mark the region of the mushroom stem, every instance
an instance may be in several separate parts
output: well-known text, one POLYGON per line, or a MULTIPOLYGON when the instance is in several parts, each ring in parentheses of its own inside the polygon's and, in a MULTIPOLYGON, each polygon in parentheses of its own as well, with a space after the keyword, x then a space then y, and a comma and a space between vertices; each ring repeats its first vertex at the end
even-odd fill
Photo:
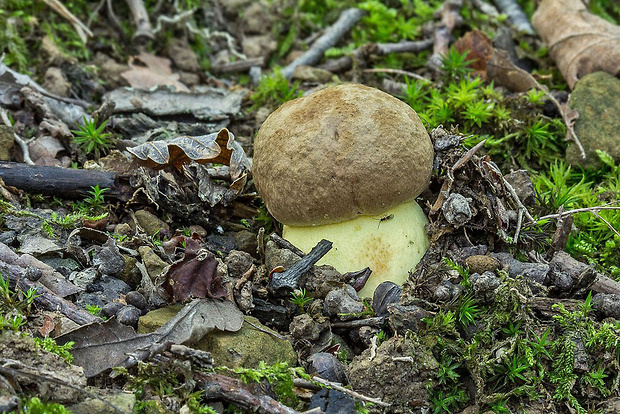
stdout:
POLYGON ((373 271, 366 284, 359 292, 360 297, 372 297, 375 289, 380 283, 388 280, 401 285, 407 280, 410 271, 417 265, 429 246, 429 241, 424 227, 427 220, 420 206, 413 200, 399 205, 376 216, 361 216, 355 219, 339 223, 316 226, 283 226, 283 237, 306 253, 322 239, 333 241, 333 248, 317 264, 330 264, 342 273, 358 270, 367 266, 373 271))

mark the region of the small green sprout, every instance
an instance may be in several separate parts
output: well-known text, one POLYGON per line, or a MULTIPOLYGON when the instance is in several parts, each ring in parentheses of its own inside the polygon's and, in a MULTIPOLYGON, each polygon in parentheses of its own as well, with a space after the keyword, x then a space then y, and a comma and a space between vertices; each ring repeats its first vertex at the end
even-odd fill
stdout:
POLYGON ((313 299, 312 297, 308 297, 307 294, 306 290, 302 288, 291 293, 292 299, 291 297, 290 302, 298 306, 303 313, 305 309, 306 305, 310 303, 313 299))
POLYGON ((58 355, 64 359, 69 363, 73 362, 74 357, 69 350, 76 344, 73 342, 68 342, 63 345, 58 345, 54 339, 50 337, 46 337, 44 338, 33 338, 36 344, 47 351, 58 355))
POLYGON ((83 125, 78 125, 78 129, 70 131, 74 134, 73 141, 88 155, 93 154, 96 159, 105 154, 112 148, 114 142, 112 134, 103 132, 109 122, 106 120, 97 127, 97 120, 84 117, 83 121, 83 125))
POLYGON ((102 308, 96 305, 86 304, 85 303, 85 307, 86 311, 94 315, 95 316, 101 317, 102 308))
POLYGON ((448 79, 460 79, 466 77, 471 71, 470 64, 474 63, 474 60, 467 60, 468 51, 460 53, 452 46, 447 53, 441 57, 442 66, 442 70, 448 79))

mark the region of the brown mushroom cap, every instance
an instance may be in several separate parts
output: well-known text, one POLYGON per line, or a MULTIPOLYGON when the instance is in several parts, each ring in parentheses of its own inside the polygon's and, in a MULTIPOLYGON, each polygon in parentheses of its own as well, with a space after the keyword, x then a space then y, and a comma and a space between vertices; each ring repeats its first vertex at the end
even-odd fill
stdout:
POLYGON ((270 115, 260 128, 254 144, 253 176, 255 184, 269 211, 279 221, 288 225, 298 226, 319 225, 340 222, 364 215, 376 215, 419 195, 429 183, 434 155, 430 139, 416 112, 403 102, 377 89, 357 84, 346 84, 328 88, 284 104, 270 115))

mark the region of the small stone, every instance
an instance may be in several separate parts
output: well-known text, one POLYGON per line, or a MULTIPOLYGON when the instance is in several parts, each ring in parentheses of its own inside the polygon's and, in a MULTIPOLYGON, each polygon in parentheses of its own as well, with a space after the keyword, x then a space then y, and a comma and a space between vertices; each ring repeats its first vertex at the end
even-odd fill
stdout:
POLYGON ((139 319, 137 332, 140 334, 150 333, 155 331, 162 326, 179 312, 183 308, 184 304, 176 304, 150 311, 139 319))
POLYGON ((620 155, 620 119, 617 115, 620 111, 620 80, 613 75, 603 72, 596 72, 584 76, 577 82, 570 98, 570 106, 579 113, 579 118, 575 121, 574 130, 584 148, 586 155, 586 160, 582 159, 580 152, 576 145, 571 142, 566 152, 566 158, 568 163, 586 168, 600 168, 600 162, 595 150, 601 150, 606 152, 614 159, 618 159, 620 155))
POLYGON ((226 258, 224 262, 228 267, 228 271, 230 276, 235 278, 239 278, 250 269, 253 263, 253 258, 249 253, 237 250, 232 250, 226 258))
POLYGON ((267 34, 263 35, 249 36, 243 38, 242 43, 242 49, 244 54, 249 58, 261 57, 268 59, 271 54, 277 49, 277 42, 273 38, 271 34, 267 34))
POLYGON ((318 408, 322 414, 330 414, 353 413, 359 412, 356 407, 356 401, 350 396, 342 392, 333 389, 323 388, 312 396, 310 400, 309 411, 315 408, 318 408))
POLYGON ((135 307, 130 305, 126 305, 117 312, 116 317, 119 323, 124 325, 131 326, 137 329, 141 313, 139 309, 135 307))
POLYGON ((331 81, 333 77, 333 73, 327 70, 305 65, 300 65, 295 68, 291 77, 291 79, 295 80, 299 80, 305 82, 318 83, 323 84, 331 81))
POLYGON ((150 277, 152 281, 155 281, 160 274, 170 265, 162 260, 150 247, 146 246, 141 246, 137 249, 142 259, 142 261, 147 270, 147 272, 150 277))
POLYGON ((522 276, 527 280, 535 282, 542 285, 548 285, 548 274, 550 269, 549 265, 542 263, 535 263, 521 262, 517 260, 509 253, 491 253, 490 255, 498 260, 504 269, 507 270, 510 277, 514 278, 518 276, 522 276))
POLYGON ((321 325, 316 321, 308 314, 302 314, 294 317, 289 327, 289 331, 294 338, 307 340, 311 342, 317 341, 322 330, 321 325))
POLYGON ((120 235, 129 236, 133 233, 133 231, 131 227, 128 223, 120 223, 116 225, 115 229, 115 233, 120 235))
POLYGON ((533 184, 526 170, 516 170, 504 176, 505 180, 512 186, 522 203, 527 206, 532 206, 535 202, 535 192, 533 184))
POLYGON ((125 305, 119 302, 111 302, 103 306, 103 307, 101 312, 103 316, 107 317, 105 318, 110 318, 117 315, 117 314, 125 305))
POLYGON ((69 96, 71 89, 71 85, 65 78, 60 68, 54 67, 48 67, 45 73, 44 77, 43 88, 49 92, 57 95, 65 97, 69 96))
POLYGON ((28 266, 26 269, 25 274, 26 278, 31 281, 35 281, 39 280, 42 276, 43 274, 42 270, 36 267, 32 266, 28 266))
POLYGON ((91 414, 95 413, 100 414, 115 414, 119 412, 128 413, 134 412, 134 408, 136 404, 136 397, 134 393, 119 392, 111 395, 102 396, 102 399, 112 405, 106 404, 99 399, 87 399, 84 401, 68 407, 68 409, 71 413, 78 414, 91 414))
POLYGON ((129 285, 134 288, 140 284, 142 277, 142 275, 139 269, 136 265, 138 261, 137 262, 137 258, 130 256, 124 256, 125 264, 123 270, 117 277, 125 282, 129 285))
POLYGON ((68 280, 73 283, 80 288, 85 289, 97 279, 98 273, 96 269, 91 267, 79 272, 71 272, 69 276, 68 280))
POLYGON ((445 200, 441 209, 447 222, 458 227, 463 225, 471 219, 473 215, 469 202, 469 200, 462 195, 457 193, 451 193, 447 199, 445 200))
POLYGON ((431 313, 415 305, 401 305, 397 303, 388 305, 387 309, 389 313, 389 323, 393 330, 400 334, 404 335, 407 331, 418 332, 426 327, 426 325, 423 321, 424 318, 432 317, 431 313))
POLYGON ((125 300, 128 305, 131 305, 141 310, 141 311, 145 311, 147 306, 147 301, 143 294, 137 291, 129 291, 125 296, 125 300))
POLYGON ((373 295, 372 306, 377 316, 386 316, 389 314, 388 309, 388 305, 398 303, 403 289, 398 285, 390 281, 386 281, 378 285, 373 295))
POLYGON ((345 288, 334 290, 328 293, 325 298, 324 307, 324 313, 331 317, 335 317, 344 321, 358 318, 360 313, 364 310, 364 306, 353 287, 349 285, 345 285, 345 288))
POLYGON ((500 282, 493 272, 488 271, 481 274, 473 274, 470 276, 470 280, 475 297, 483 300, 487 302, 492 301, 494 298, 496 289, 500 286, 500 282))
POLYGON ((153 214, 145 210, 139 210, 134 213, 136 220, 138 224, 145 232, 149 236, 154 236, 155 234, 162 235, 170 234, 170 228, 168 224, 163 221, 153 214))
POLYGON ((311 375, 317 375, 326 380, 343 384, 348 383, 348 379, 345 365, 340 360, 330 353, 320 352, 312 355, 307 359, 310 364, 307 372, 311 375))
POLYGON ((86 289, 91 292, 97 292, 98 295, 105 304, 113 301, 132 290, 128 284, 117 278, 105 275, 102 275, 99 279, 92 283, 86 289))
POLYGON ((606 317, 610 317, 616 319, 620 319, 620 294, 609 294, 599 293, 594 295, 592 299, 592 307, 606 317))
POLYGON ((260 323, 256 318, 249 316, 244 317, 246 322, 238 332, 231 332, 214 331, 202 338, 195 347, 202 350, 211 352, 216 366, 226 366, 232 369, 241 367, 248 368, 257 368, 262 361, 269 366, 281 362, 287 362, 292 366, 297 363, 297 356, 290 342, 279 334, 260 323))
POLYGON ((460 287, 447 280, 443 280, 435 289, 434 295, 437 301, 444 302, 450 301, 457 297, 461 290, 460 287))
POLYGON ((234 234, 234 238, 236 246, 236 250, 243 251, 255 257, 257 256, 258 243, 257 240, 257 235, 249 231, 246 230, 242 230, 234 234))
POLYGON ((199 72, 201 69, 196 53, 190 48, 186 41, 178 38, 174 38, 170 40, 167 49, 167 55, 174 63, 177 68, 186 72, 199 72))
POLYGON ((100 273, 113 276, 120 274, 124 270, 125 264, 125 259, 121 254, 114 239, 110 237, 93 256, 93 265, 98 267, 100 273))
POLYGON ((244 11, 242 26, 245 34, 262 34, 270 32, 271 27, 274 16, 272 9, 271 11, 270 3, 264 0, 252 2, 250 6, 244 11))
POLYGON ((5 125, 0 125, 0 161, 10 161, 11 157, 10 155, 14 147, 14 133, 13 128, 5 125))
POLYGON ((471 273, 477 273, 481 274, 487 271, 493 272, 500 268, 500 264, 498 260, 490 256, 484 255, 473 255, 465 259, 465 263, 469 268, 471 273))

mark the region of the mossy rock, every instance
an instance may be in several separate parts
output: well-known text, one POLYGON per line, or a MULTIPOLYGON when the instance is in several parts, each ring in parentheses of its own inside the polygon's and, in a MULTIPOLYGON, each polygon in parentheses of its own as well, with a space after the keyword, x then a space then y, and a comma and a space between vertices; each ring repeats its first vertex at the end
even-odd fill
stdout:
POLYGON ((281 362, 287 362, 292 366, 297 365, 297 357, 291 343, 285 339, 278 338, 279 334, 263 325, 256 318, 249 316, 244 316, 245 321, 241 329, 236 332, 214 332, 204 337, 197 343, 196 348, 211 352, 216 366, 226 366, 233 369, 241 367, 248 368, 258 368, 260 362, 264 361, 268 366, 281 362))
POLYGON ((620 114, 620 80, 605 72, 597 72, 587 75, 578 81, 572 94, 570 100, 571 107, 579 112, 579 118, 575 121, 574 129, 582 144, 586 153, 586 160, 582 159, 578 148, 574 143, 567 148, 566 158, 568 163, 574 166, 581 166, 585 168, 600 168, 600 162, 595 150, 601 150, 606 152, 616 159, 620 157, 620 114))

